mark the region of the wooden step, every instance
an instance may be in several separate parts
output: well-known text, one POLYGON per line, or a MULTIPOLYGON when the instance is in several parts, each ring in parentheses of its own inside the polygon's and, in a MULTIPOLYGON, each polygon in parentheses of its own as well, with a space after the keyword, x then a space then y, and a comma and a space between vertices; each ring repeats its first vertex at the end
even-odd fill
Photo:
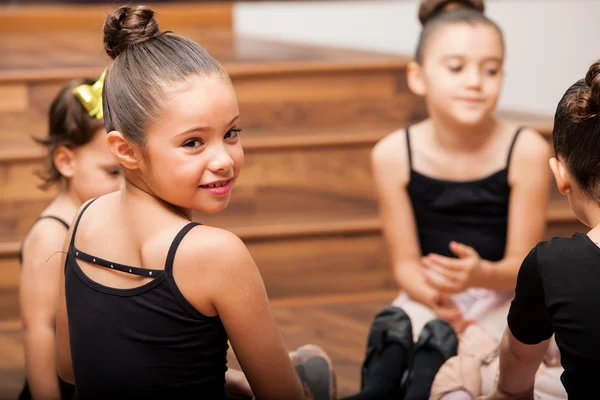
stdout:
MULTIPOLYGON (((206 216, 195 215, 197 219, 211 225, 230 227, 248 226, 248 221, 259 221, 259 226, 271 220, 286 219, 296 220, 298 215, 306 214, 325 216, 327 222, 335 222, 338 215, 359 217, 376 214, 377 204, 369 158, 371 146, 352 143, 306 148, 256 148, 247 152, 245 166, 236 185, 230 206, 224 211, 216 215, 206 216)), ((10 238, 21 238, 34 220, 54 196, 54 191, 43 192, 36 187, 40 180, 31 173, 42 165, 38 161, 0 163, 0 241, 10 238)), ((559 219, 573 219, 565 198, 558 193, 553 183, 552 199, 553 209, 549 216, 551 221, 559 219)), ((253 222, 254 229, 260 231, 253 222)))
MULTIPOLYGON (((210 226, 215 226, 231 231, 247 242, 311 237, 316 238, 327 236, 344 235, 358 235, 379 233, 381 228, 376 206, 368 208, 350 208, 344 209, 333 207, 328 210, 298 210, 291 212, 271 212, 267 210, 254 214, 240 215, 235 212, 224 212, 217 215, 206 215, 194 214, 194 220, 210 226)), ((14 257, 18 252, 20 243, 32 222, 39 214, 46 204, 42 202, 23 203, 23 208, 32 209, 36 212, 26 218, 18 217, 24 220, 31 220, 30 224, 16 227, 18 222, 10 219, 2 214, 3 223, 0 227, 0 257, 14 257)), ((563 230, 567 236, 569 230, 561 227, 577 226, 585 229, 577 220, 565 199, 558 198, 551 203, 547 217, 548 223, 549 237, 557 236, 557 232, 563 230)), ((283 196, 278 198, 291 200, 301 198, 301 194, 296 193, 289 196, 283 196)), ((7 212, 18 212, 17 204, 7 212)))
MULTIPOLYGON (((298 213, 294 218, 289 214, 279 218, 275 213, 271 218, 255 219, 251 218, 226 220, 220 226, 235 232, 244 240, 261 271, 270 295, 274 298, 328 293, 357 292, 394 287, 386 247, 380 235, 380 223, 376 210, 372 210, 370 214, 357 215, 337 213, 338 214, 298 213)), ((5 296, 12 297, 16 295, 19 268, 17 258, 21 242, 15 238, 5 237, 0 246, 0 268, 3 272, 0 286, 5 296)), ((549 213, 549 224, 546 235, 548 239, 555 236, 568 236, 577 231, 585 231, 584 227, 574 218, 571 211, 564 204, 552 206, 549 213)), ((5 316, 12 314, 4 311, 5 316)))
MULTIPOLYGON (((301 44, 239 36, 226 29, 209 29, 173 23, 167 25, 162 29, 170 29, 199 43, 221 62, 232 78, 242 77, 287 74, 291 72, 311 72, 360 70, 364 71, 379 70, 402 69, 410 61, 410 57, 364 51, 342 49, 323 46, 301 44)), ((27 31, 13 32, 10 40, 0 41, 0 48, 4 55, 0 61, 0 82, 19 81, 67 80, 74 78, 99 75, 111 60, 103 52, 102 35, 96 27, 87 29, 70 29, 66 32, 45 32, 27 31)))
MULTIPOLYGON (((71 31, 81 29, 94 29, 100 33, 108 11, 120 5, 107 2, 103 4, 72 4, 68 1, 62 3, 68 4, 26 4, 30 3, 44 3, 39 1, 32 2, 14 2, 8 7, 0 7, 0 33, 4 34, 27 33, 35 33, 46 34, 50 32, 71 31)), ((219 28, 231 30, 233 25, 233 2, 192 2, 184 0, 177 0, 175 5, 173 1, 158 4, 152 2, 151 8, 158 14, 161 27, 178 26, 201 26, 207 28, 219 28)), ((61 3, 54 1, 50 1, 47 3, 61 3)))
MULTIPOLYGON (((290 129, 358 123, 392 122, 396 124, 404 124, 424 117, 424 106, 407 88, 404 70, 409 58, 382 54, 300 45, 239 37, 227 31, 194 29, 183 26, 182 33, 202 44, 220 60, 232 78, 237 93, 243 123, 246 128, 276 128, 283 133, 290 129)), ((99 75, 109 61, 102 51, 99 34, 93 31, 51 32, 42 36, 37 33, 20 33, 11 35, 11 41, 0 41, 0 52, 4 55, 0 61, 0 102, 0 113, 3 123, 0 127, 0 136, 7 138, 25 135, 43 135, 46 130, 46 114, 51 100, 68 79, 99 75), (61 43, 60 48, 51 44, 61 43)))

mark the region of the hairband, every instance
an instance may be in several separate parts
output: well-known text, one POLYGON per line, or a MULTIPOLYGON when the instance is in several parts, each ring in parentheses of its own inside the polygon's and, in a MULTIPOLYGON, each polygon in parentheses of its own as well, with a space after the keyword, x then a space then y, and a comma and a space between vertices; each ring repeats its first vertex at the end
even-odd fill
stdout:
POLYGON ((106 69, 97 81, 93 85, 83 84, 78 86, 73 90, 73 94, 76 96, 87 111, 90 116, 99 119, 103 119, 102 98, 102 93, 106 69))

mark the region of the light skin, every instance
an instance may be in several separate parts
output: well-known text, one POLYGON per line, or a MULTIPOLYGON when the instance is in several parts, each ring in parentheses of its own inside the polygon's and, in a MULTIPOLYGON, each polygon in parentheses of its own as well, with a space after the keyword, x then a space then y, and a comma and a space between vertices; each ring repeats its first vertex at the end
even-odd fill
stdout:
MULTIPOLYGON (((60 253, 68 230, 58 221, 51 219, 43 219, 35 224, 24 241, 22 251, 23 255, 19 291, 21 314, 24 327, 24 340, 27 378, 30 390, 35 399, 59 399, 60 395, 56 372, 55 349, 55 329, 56 307, 58 299, 58 286, 61 273, 60 253)), ((105 141, 106 132, 100 129, 88 144, 72 149, 61 146, 53 154, 54 164, 62 175, 59 194, 41 214, 56 216, 70 224, 81 204, 90 198, 118 190, 122 183, 119 167, 109 151, 105 141)))
MULTIPOLYGON (((450 296, 471 287, 480 287, 495 290, 509 290, 514 288, 520 263, 531 247, 543 238, 549 189, 549 175, 545 167, 550 155, 549 146, 538 133, 530 129, 524 129, 519 136, 512 154, 508 177, 510 188, 507 242, 504 259, 494 262, 482 259, 474 249, 464 244, 455 242, 448 243, 449 249, 458 258, 451 258, 436 254, 420 254, 414 215, 406 188, 409 181, 410 171, 404 130, 392 133, 377 144, 372 153, 372 161, 384 234, 398 284, 412 299, 432 308, 438 317, 451 323, 457 332, 462 332, 471 321, 465 321, 450 296)), ((411 63, 408 68, 408 83, 413 93, 424 97, 430 118, 410 127, 413 170, 433 178, 454 181, 478 180, 505 168, 510 145, 517 127, 495 120, 492 116, 499 98, 503 79, 503 48, 500 36, 494 28, 484 24, 457 23, 441 27, 432 34, 425 48, 423 64, 411 63)))
MULTIPOLYGON (((535 374, 539 367, 549 346, 550 340, 546 340, 534 345, 523 344, 513 336, 509 328, 506 328, 500 348, 500 363, 499 380, 495 389, 490 395, 480 398, 486 400, 533 399, 533 391, 535 379, 535 374)), ((585 194, 571 177, 563 159, 559 156, 558 158, 552 158, 549 163, 559 191, 568 198, 571 207, 580 221, 591 229, 587 234, 594 243, 600 243, 600 209, 598 202, 585 194)))
MULTIPOLYGON (((189 222, 193 210, 211 214, 224 209, 229 203, 231 191, 219 195, 205 185, 215 182, 229 182, 232 186, 239 175, 244 157, 238 130, 239 112, 235 93, 229 79, 220 75, 192 77, 181 83, 169 83, 160 104, 160 116, 147 129, 143 149, 132 143, 120 132, 109 132, 107 140, 113 155, 125 169, 126 183, 121 191, 98 199, 85 213, 75 239, 76 248, 122 264, 162 270, 166 253, 177 232, 189 222), (109 233, 101 228, 107 225, 114 227, 109 233)), ((304 394, 270 310, 265 288, 258 269, 243 242, 230 232, 207 226, 197 226, 186 235, 178 248, 174 264, 174 277, 179 289, 190 304, 203 315, 220 317, 243 372, 231 371, 226 376, 226 389, 230 392, 254 396, 258 399, 303 399, 304 394)), ((64 287, 61 283, 57 329, 59 374, 67 381, 73 382, 64 287)), ((114 288, 130 288, 142 285, 151 279, 102 268, 78 260, 80 267, 92 280, 114 288)))

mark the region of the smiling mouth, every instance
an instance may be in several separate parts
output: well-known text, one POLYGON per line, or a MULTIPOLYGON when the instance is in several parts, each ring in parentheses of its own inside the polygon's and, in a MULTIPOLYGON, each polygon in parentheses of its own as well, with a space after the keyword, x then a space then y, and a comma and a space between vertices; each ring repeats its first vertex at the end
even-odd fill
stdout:
POLYGON ((228 180, 224 181, 216 183, 203 185, 200 185, 201 188, 215 188, 222 187, 228 184, 231 180, 228 180))

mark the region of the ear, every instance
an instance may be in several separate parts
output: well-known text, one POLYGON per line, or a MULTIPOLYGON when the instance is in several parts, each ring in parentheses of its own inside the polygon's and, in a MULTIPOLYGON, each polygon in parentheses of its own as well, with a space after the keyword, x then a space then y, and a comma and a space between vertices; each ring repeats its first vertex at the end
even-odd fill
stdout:
POLYGON ((559 158, 552 157, 549 161, 550 168, 554 176, 558 189, 561 194, 565 195, 571 192, 572 188, 571 179, 568 173, 565 165, 563 159, 559 158))
POLYGON ((60 146, 54 151, 53 158, 53 162, 55 166, 62 176, 66 178, 72 178, 74 174, 75 167, 76 161, 74 152, 70 149, 65 146, 60 146))
POLYGON ((109 149, 114 157, 121 165, 127 169, 138 169, 142 160, 142 155, 140 150, 126 139, 120 131, 112 131, 107 134, 106 140, 109 149))
POLYGON ((407 67, 407 79, 408 85, 410 89, 415 95, 420 96, 425 96, 427 91, 422 66, 415 61, 411 61, 407 67))

